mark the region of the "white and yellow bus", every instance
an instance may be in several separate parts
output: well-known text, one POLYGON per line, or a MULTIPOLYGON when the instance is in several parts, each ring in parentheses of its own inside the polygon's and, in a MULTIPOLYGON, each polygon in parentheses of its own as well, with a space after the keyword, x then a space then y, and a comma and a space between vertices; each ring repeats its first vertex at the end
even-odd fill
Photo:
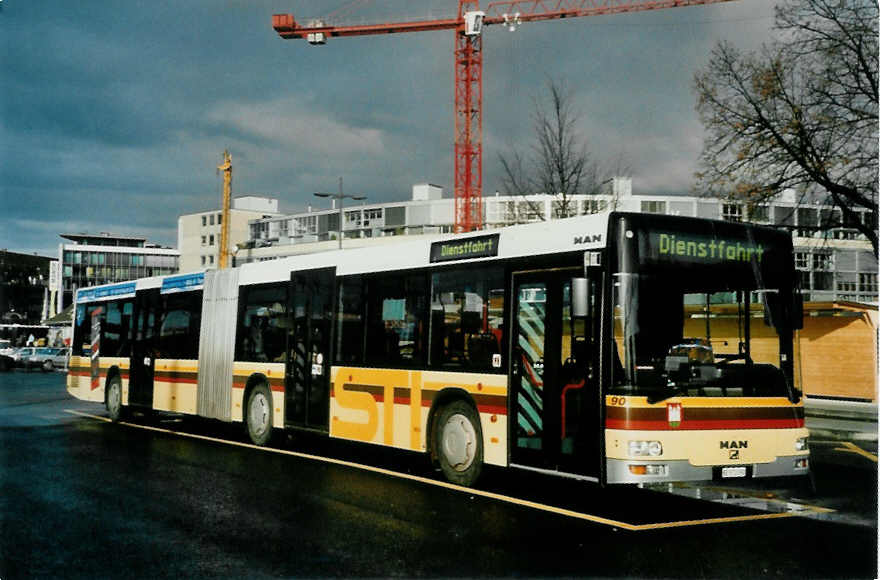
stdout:
POLYGON ((485 463, 575 477, 606 484, 802 475, 808 473, 808 451, 802 398, 796 384, 793 335, 801 320, 790 235, 773 229, 743 224, 675 217, 611 212, 427 240, 404 240, 392 246, 334 251, 250 264, 235 268, 145 279, 77 291, 73 349, 66 388, 77 398, 103 403, 114 421, 137 409, 175 412, 243 424, 251 441, 262 446, 277 429, 305 429, 340 438, 424 453, 438 464, 449 481, 471 486, 485 463))

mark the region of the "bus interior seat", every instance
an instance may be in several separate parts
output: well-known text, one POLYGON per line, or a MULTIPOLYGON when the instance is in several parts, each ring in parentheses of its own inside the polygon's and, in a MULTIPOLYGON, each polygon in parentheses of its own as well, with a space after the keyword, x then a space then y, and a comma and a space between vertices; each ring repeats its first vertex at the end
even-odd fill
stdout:
POLYGON ((492 361, 492 355, 496 354, 500 352, 499 346, 495 335, 490 333, 479 333, 468 336, 468 359, 471 364, 476 367, 485 368, 491 367, 492 361))

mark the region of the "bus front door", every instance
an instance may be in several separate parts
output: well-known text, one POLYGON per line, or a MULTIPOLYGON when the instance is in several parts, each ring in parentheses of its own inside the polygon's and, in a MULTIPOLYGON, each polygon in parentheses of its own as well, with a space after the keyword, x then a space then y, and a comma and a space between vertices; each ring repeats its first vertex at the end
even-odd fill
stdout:
POLYGON ((135 302, 135 319, 129 373, 129 405, 152 407, 153 401, 153 395, 155 360, 159 354, 156 350, 158 327, 160 316, 160 292, 157 288, 138 293, 135 302))
POLYGON ((291 325, 289 329, 285 398, 286 420, 287 425, 327 431, 329 422, 329 393, 331 329, 335 281, 335 267, 292 273, 290 315, 291 325))
POLYGON ((574 316, 572 308, 572 277, 584 275, 575 268, 549 271, 514 273, 513 284, 511 385, 512 393, 511 449, 512 463, 522 466, 598 478, 599 466, 598 393, 596 384, 590 377, 595 353, 592 317, 574 316))

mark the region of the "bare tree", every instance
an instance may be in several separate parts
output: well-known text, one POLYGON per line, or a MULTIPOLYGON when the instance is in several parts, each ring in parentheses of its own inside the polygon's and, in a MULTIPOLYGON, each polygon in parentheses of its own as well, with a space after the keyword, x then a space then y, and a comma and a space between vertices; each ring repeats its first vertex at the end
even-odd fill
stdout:
POLYGON ((878 4, 873 0, 785 0, 776 6, 775 27, 780 39, 753 53, 742 53, 728 43, 720 43, 714 50, 705 69, 695 74, 698 113, 707 132, 701 156, 697 186, 709 195, 738 199, 757 206, 789 188, 806 197, 818 196, 841 211, 828 213, 819 229, 842 227, 858 229, 878 249, 877 223, 878 199, 878 4))
MULTIPOLYGON (((573 108, 571 92, 561 83, 549 80, 547 84, 549 99, 544 103, 535 98, 532 118, 535 135, 528 157, 516 149, 499 155, 502 171, 502 185, 510 194, 522 196, 526 212, 517 211, 516 221, 530 221, 535 218, 544 219, 543 204, 534 201, 534 194, 545 194, 553 197, 553 217, 566 217, 576 214, 575 194, 598 194, 605 178, 598 162, 593 159, 589 152, 586 140, 578 129, 580 117, 573 108)), ((616 169, 625 170, 622 156, 618 159, 616 169)))

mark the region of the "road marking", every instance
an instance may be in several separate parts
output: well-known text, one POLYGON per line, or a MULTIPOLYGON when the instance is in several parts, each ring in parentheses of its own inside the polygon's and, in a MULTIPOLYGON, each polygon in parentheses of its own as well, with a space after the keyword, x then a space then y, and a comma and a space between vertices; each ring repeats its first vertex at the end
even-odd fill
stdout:
MULTIPOLYGON (((737 498, 749 498, 784 507, 795 505, 800 509, 796 510, 800 512, 825 513, 835 513, 836 510, 819 506, 786 500, 771 496, 770 497, 765 493, 755 492, 744 489, 708 485, 692 484, 685 482, 674 484, 677 487, 684 489, 706 490, 711 492, 728 494, 737 498)), ((725 503, 728 500, 719 500, 704 498, 699 499, 721 503, 725 503)))
POLYGON ((877 455, 871 453, 863 449, 851 442, 847 441, 840 442, 845 447, 837 447, 833 450, 854 453, 863 456, 876 463, 879 461, 877 455))
MULTIPOLYGON (((447 482, 339 459, 276 448, 256 446, 252 444, 127 422, 118 422, 119 425, 206 441, 302 458, 371 472, 443 488, 475 496, 483 497, 515 505, 631 531, 642 531, 702 525, 710 525, 803 516, 800 512, 788 512, 676 521, 645 524, 634 524, 559 507, 478 489, 470 488, 447 482)), ((113 422, 108 418, 67 408, 66 413, 109 423, 113 422)))

